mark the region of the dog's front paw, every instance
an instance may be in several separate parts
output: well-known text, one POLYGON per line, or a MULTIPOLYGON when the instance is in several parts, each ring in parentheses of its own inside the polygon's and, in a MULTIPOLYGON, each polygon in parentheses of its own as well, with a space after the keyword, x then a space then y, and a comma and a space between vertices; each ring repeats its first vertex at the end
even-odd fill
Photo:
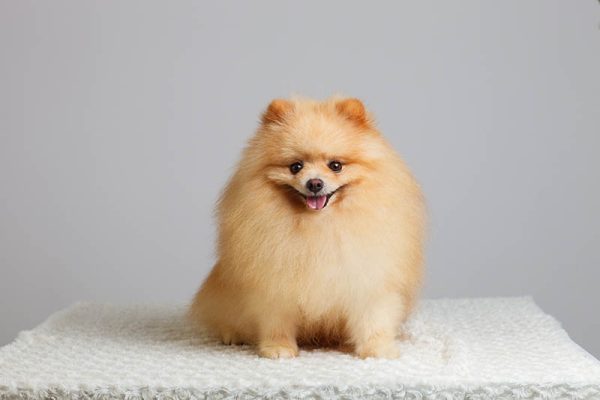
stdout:
POLYGON ((258 348, 258 352, 261 357, 269 358, 273 359, 284 358, 292 358, 298 356, 298 346, 294 343, 277 343, 270 342, 259 344, 258 348))
POLYGON ((222 332, 221 335, 221 340, 223 344, 228 345, 239 345, 244 344, 244 341, 233 332, 222 332))
POLYGON ((376 358, 397 359, 400 355, 399 349, 394 341, 370 341, 365 343, 358 345, 355 350, 356 355, 363 359, 372 357, 376 358))

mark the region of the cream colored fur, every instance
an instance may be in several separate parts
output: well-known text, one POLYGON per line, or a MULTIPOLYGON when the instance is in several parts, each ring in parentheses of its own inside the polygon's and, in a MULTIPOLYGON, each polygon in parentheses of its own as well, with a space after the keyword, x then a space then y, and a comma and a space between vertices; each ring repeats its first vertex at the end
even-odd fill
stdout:
POLYGON ((207 327, 228 344, 250 343, 256 345, 260 355, 268 358, 291 357, 298 355, 298 344, 337 345, 348 347, 361 357, 397 357, 394 339, 413 306, 422 275, 422 252, 424 229, 424 207, 420 189, 402 160, 377 130, 361 102, 355 99, 334 98, 323 102, 302 99, 274 100, 265 113, 258 131, 250 141, 233 176, 225 189, 218 206, 218 261, 195 297, 189 313, 192 319, 207 327), (327 206, 319 211, 309 209, 300 193, 306 193, 305 182, 311 178, 322 178, 327 192, 340 188, 331 197, 327 206), (295 175, 290 172, 290 164, 302 160, 304 167, 295 175), (333 172, 327 165, 335 159, 344 165, 340 172, 333 172))

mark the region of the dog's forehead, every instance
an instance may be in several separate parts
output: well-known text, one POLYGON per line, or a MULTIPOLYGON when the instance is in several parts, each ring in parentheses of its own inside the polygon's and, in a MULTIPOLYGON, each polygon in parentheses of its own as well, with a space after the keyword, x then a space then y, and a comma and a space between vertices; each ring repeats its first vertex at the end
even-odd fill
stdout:
POLYGON ((306 158, 328 158, 332 156, 341 156, 346 153, 350 149, 356 149, 362 141, 359 134, 353 130, 351 126, 331 120, 323 116, 313 116, 309 117, 305 116, 294 123, 290 124, 280 137, 281 141, 282 151, 291 152, 302 155, 306 158))

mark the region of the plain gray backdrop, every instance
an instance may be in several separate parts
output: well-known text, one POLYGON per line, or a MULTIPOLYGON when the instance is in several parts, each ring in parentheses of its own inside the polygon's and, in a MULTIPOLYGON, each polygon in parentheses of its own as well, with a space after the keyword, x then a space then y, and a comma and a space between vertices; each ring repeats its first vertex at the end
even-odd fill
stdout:
POLYGON ((559 319, 571 336, 591 353, 600 357, 599 284, 600 274, 600 6, 594 0, 568 1, 561 0, 332 2, 64 1, 40 2, 0 0, 0 344, 8 343, 20 330, 34 327, 51 313, 79 300, 118 302, 188 302, 212 265, 214 236, 213 206, 245 143, 257 126, 258 116, 272 98, 297 93, 322 99, 337 92, 362 98, 378 119, 380 128, 407 161, 424 188, 431 214, 425 296, 442 297, 531 295, 542 308, 559 319))

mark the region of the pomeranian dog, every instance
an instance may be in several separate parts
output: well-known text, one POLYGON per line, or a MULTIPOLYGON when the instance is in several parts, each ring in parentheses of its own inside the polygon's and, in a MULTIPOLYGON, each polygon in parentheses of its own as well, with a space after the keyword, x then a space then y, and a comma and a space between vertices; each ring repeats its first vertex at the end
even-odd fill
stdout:
POLYGON ((304 99, 273 100, 264 113, 257 132, 250 140, 236 169, 218 203, 218 261, 196 295, 189 310, 189 317, 214 333, 226 344, 255 344, 260 356, 271 358, 295 357, 300 345, 335 346, 350 349, 360 358, 373 357, 394 358, 398 356, 395 338, 414 305, 422 275, 424 223, 424 207, 421 190, 403 161, 378 131, 361 101, 353 98, 333 98, 323 102, 304 99))

